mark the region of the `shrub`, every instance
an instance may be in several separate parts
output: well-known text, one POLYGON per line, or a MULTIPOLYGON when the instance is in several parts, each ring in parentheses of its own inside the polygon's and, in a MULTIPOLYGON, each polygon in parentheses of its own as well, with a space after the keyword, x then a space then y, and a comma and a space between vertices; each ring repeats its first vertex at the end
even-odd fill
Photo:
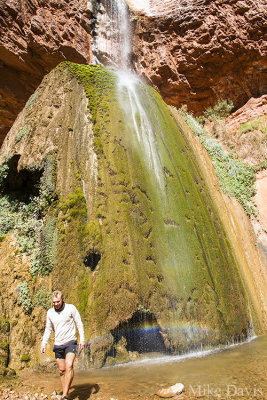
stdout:
MULTIPOLYGON (((39 172, 43 171, 39 182, 36 183, 40 185, 39 194, 30 196, 28 200, 24 200, 23 196, 17 197, 12 193, 3 195, 0 199, 0 237, 3 239, 8 232, 14 233, 18 243, 21 252, 33 257, 31 269, 34 274, 40 273, 46 276, 52 269, 56 251, 56 243, 55 220, 48 217, 45 224, 43 224, 42 218, 48 211, 51 204, 56 198, 56 162, 54 157, 48 156, 41 166, 32 165, 30 169, 39 172)), ((8 160, 0 166, 0 190, 5 188, 5 181, 8 176, 9 168, 8 160)))
POLYGON ((189 126, 194 134, 199 137, 199 139, 209 154, 219 181, 220 186, 224 193, 230 196, 235 196, 244 208, 248 215, 256 215, 257 213, 255 206, 252 202, 251 199, 255 192, 254 184, 256 175, 257 168, 251 166, 239 160, 233 158, 232 153, 227 153, 218 141, 214 138, 207 135, 200 124, 196 120, 194 123, 194 117, 189 114, 183 114, 189 126))
POLYGON ((34 296, 33 301, 33 306, 39 306, 39 305, 45 308, 45 309, 49 309, 51 305, 51 295, 43 285, 34 296))
POLYGON ((29 296, 29 290, 28 283, 25 281, 24 281, 20 283, 18 287, 18 304, 22 306, 26 312, 26 313, 30 313, 33 307, 31 300, 29 296))
POLYGON ((215 104, 213 108, 209 107, 204 111, 203 116, 207 119, 213 121, 218 119, 225 118, 229 116, 234 106, 233 107, 233 102, 228 100, 220 100, 215 104))

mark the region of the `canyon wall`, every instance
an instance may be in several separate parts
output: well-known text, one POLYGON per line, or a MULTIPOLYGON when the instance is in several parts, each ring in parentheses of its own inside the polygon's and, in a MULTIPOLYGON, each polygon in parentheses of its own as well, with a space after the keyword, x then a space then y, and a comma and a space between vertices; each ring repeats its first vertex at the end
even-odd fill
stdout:
POLYGON ((172 1, 162 2, 156 0, 151 2, 151 15, 147 16, 141 13, 136 17, 133 39, 133 49, 136 70, 157 88, 167 103, 178 107, 186 103, 190 111, 199 113, 219 99, 231 99, 237 109, 241 106, 251 97, 256 97, 266 93, 266 46, 264 29, 266 22, 266 5, 264 0, 255 1, 249 0, 244 1, 220 0, 215 1, 205 0, 172 1))
MULTIPOLYGON (((190 110, 199 113, 218 99, 232 99, 236 108, 240 107, 252 96, 256 97, 266 93, 266 82, 264 28, 266 21, 265 0, 224 1, 194 0, 183 1, 177 0, 141 2, 146 6, 144 11, 137 10, 140 3, 127 0, 131 10, 132 63, 137 72, 141 75, 157 89, 167 103, 178 107, 186 103, 190 110)), ((45 74, 63 60, 88 64, 93 61, 94 30, 97 19, 96 12, 105 13, 105 8, 110 10, 109 1, 96 2, 83 0, 56 1, 30 0, 0 0, 0 143, 18 114, 45 74)), ((107 37, 111 32, 103 32, 107 37)))
POLYGON ((91 38, 90 31, 91 11, 86 0, 73 0, 69 1, 61 0, 52 1, 38 0, 0 0, 0 143, 12 125, 18 113, 23 107, 30 96, 41 82, 43 76, 47 73, 61 61, 65 59, 87 64, 91 62, 91 38))

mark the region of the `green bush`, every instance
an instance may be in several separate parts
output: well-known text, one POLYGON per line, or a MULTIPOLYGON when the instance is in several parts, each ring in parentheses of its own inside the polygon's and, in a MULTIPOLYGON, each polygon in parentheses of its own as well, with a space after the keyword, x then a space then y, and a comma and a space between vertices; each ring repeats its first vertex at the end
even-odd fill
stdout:
POLYGON ((25 281, 24 281, 20 283, 18 287, 18 304, 22 306, 26 312, 26 313, 30 313, 33 307, 29 294, 29 290, 28 283, 25 281))
POLYGON ((215 104, 213 108, 209 107, 204 111, 203 116, 207 119, 213 121, 219 119, 225 118, 229 116, 234 106, 233 107, 233 102, 228 100, 220 100, 215 104))
POLYGON ((251 199, 255 192, 254 183, 255 181, 257 168, 251 166, 241 161, 234 158, 231 153, 227 153, 218 141, 213 137, 207 135, 202 127, 191 114, 182 113, 193 133, 198 136, 200 141, 208 152, 214 167, 217 177, 218 177, 220 186, 224 193, 230 196, 235 196, 244 208, 248 215, 258 215, 255 206, 252 202, 251 199))
MULTIPOLYGON (((18 243, 21 252, 33 257, 32 258, 32 265, 31 269, 34 274, 40 273, 46 275, 52 270, 54 263, 56 248, 56 243, 55 220, 48 217, 44 225, 43 222, 43 216, 47 213, 51 203, 55 201, 57 196, 55 191, 56 185, 56 162, 54 157, 48 156, 42 166, 31 166, 32 170, 38 169, 43 171, 40 181, 39 195, 30 197, 29 201, 25 202, 11 194, 5 194, 0 197, 0 237, 3 239, 8 232, 14 233, 18 243)), ((0 166, 0 191, 4 189, 9 170, 8 160, 0 166)))
POLYGON ((51 294, 47 292, 47 290, 43 285, 34 296, 33 301, 33 306, 39 306, 39 305, 45 308, 45 309, 49 309, 51 306, 51 294))

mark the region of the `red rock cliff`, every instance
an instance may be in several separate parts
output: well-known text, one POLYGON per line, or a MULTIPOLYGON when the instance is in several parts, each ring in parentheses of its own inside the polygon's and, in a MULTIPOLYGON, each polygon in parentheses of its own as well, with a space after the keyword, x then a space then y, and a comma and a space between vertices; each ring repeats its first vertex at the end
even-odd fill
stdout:
POLYGON ((86 0, 0 0, 0 140, 3 138, 27 100, 36 88, 45 74, 47 73, 62 60, 70 60, 80 63, 91 63, 90 53, 91 41, 89 20, 91 16, 86 0))
MULTIPOLYGON (((130 7, 135 6, 132 11, 133 59, 136 70, 157 88, 167 103, 178 107, 185 102, 191 111, 200 112, 220 98, 232 99, 237 108, 243 105, 252 96, 256 97, 266 93, 266 64, 264 36, 264 23, 266 26, 265 0, 245 0, 241 1, 229 0, 167 0, 163 1, 155 0, 140 3, 133 0, 127 0, 130 7), (146 15, 136 9, 138 4, 151 4, 146 9, 146 15)), ((98 2, 83 0, 0 0, 0 143, 17 115, 40 82, 43 76, 61 61, 65 59, 80 63, 92 63, 92 31, 94 25, 93 4, 98 2)))
POLYGON ((136 69, 154 85, 169 104, 179 106, 185 102, 192 111, 199 112, 219 99, 232 99, 236 108, 240 107, 252 96, 256 97, 266 93, 266 42, 264 42, 264 26, 266 26, 266 0, 254 0, 237 1, 229 0, 168 0, 164 1, 152 0, 150 4, 150 17, 140 14, 136 21, 134 39, 134 49, 136 69))

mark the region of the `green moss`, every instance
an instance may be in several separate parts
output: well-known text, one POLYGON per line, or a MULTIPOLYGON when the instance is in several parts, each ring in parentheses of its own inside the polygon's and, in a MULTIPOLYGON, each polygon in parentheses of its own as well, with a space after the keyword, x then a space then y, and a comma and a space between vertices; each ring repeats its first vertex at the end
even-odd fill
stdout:
POLYGON ((31 95, 25 106, 26 111, 31 105, 32 104, 36 101, 39 96, 39 92, 37 90, 35 93, 31 95))
POLYGON ((10 325, 9 320, 4 318, 0 318, 0 334, 7 333, 8 333, 10 329, 10 325))
POLYGON ((103 147, 101 140, 98 136, 101 129, 101 122, 97 116, 103 116, 108 113, 108 102, 111 100, 114 93, 114 76, 106 69, 97 65, 92 65, 88 66, 76 64, 69 62, 64 62, 60 64, 61 68, 68 69, 71 73, 79 82, 83 84, 89 103, 88 106, 91 113, 91 119, 94 125, 94 149, 97 154, 103 153, 103 147))
MULTIPOLYGON (((170 343, 177 350, 194 346, 194 340, 187 342, 190 326, 194 326, 204 343, 217 343, 238 336, 248 328, 247 302, 233 254, 218 214, 184 133, 180 130, 160 96, 152 89, 140 83, 138 87, 138 94, 150 124, 153 137, 151 154, 157 158, 161 183, 158 179, 155 166, 148 159, 149 151, 145 149, 146 137, 140 144, 130 113, 126 114, 122 103, 127 104, 127 90, 121 92, 122 102, 118 102, 116 81, 117 77, 112 70, 97 66, 85 66, 63 63, 57 68, 72 79, 78 79, 86 91, 93 129, 94 150, 97 156, 97 178, 88 180, 87 157, 83 152, 71 154, 71 171, 63 172, 63 179, 68 178, 68 196, 60 198, 56 207, 58 237, 57 258, 51 276, 53 287, 61 289, 67 293, 68 301, 75 303, 81 312, 86 329, 86 336, 90 338, 106 338, 93 343, 91 356, 96 365, 101 366, 112 344, 109 332, 131 317, 136 310, 153 313, 164 329, 179 324, 177 331, 168 330, 170 343), (102 256, 94 271, 84 265, 85 256, 92 251, 102 256)), ((143 115, 136 109, 136 124, 140 127, 143 122, 143 115)), ((128 352, 121 348, 122 360, 129 360, 128 352)), ((65 160, 63 152, 60 157, 65 160)))
POLYGON ((16 143, 20 142, 20 141, 23 137, 23 136, 27 134, 27 125, 24 125, 23 127, 19 132, 16 138, 16 143))
POLYGON ((31 358, 30 357, 28 354, 24 354, 20 357, 20 361, 23 362, 29 362, 31 358))
POLYGON ((4 350, 8 350, 9 346, 8 343, 4 342, 0 342, 0 349, 4 350))
POLYGON ((266 116, 266 115, 249 120, 242 124, 241 125, 238 130, 240 137, 241 135, 254 130, 259 130, 265 135, 267 135, 266 116))

